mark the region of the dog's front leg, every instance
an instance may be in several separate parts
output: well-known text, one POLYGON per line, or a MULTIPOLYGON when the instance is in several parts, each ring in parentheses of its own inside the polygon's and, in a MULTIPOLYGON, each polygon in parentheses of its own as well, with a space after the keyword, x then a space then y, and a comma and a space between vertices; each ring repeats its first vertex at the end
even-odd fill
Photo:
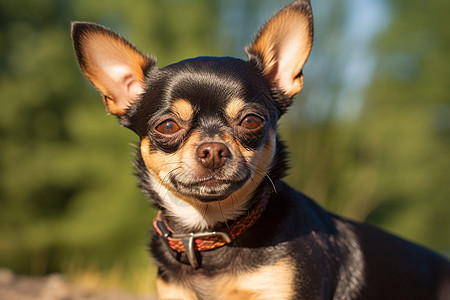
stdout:
POLYGON ((164 281, 161 277, 158 277, 156 283, 158 298, 160 300, 198 300, 194 292, 185 288, 180 285, 164 281))

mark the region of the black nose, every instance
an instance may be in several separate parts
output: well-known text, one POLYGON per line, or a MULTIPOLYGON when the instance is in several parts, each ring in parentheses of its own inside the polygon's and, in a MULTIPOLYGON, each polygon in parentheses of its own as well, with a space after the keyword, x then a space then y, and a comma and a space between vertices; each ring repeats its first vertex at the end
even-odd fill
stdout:
POLYGON ((222 143, 204 143, 197 148, 196 153, 199 160, 204 167, 210 169, 214 170, 219 168, 223 166, 230 155, 230 151, 226 145, 222 143))

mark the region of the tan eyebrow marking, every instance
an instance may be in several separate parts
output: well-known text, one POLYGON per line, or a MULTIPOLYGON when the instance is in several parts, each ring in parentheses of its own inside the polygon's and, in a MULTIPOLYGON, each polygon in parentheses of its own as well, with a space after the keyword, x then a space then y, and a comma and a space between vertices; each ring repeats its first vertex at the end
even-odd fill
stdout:
POLYGON ((171 110, 181 118, 182 120, 187 121, 193 116, 194 111, 192 106, 189 101, 188 101, 184 99, 178 99, 176 100, 175 100, 171 107, 171 110))
POLYGON ((234 98, 233 97, 226 107, 225 112, 227 116, 231 119, 233 119, 237 118, 240 112, 244 109, 245 105, 245 101, 239 98, 234 98))

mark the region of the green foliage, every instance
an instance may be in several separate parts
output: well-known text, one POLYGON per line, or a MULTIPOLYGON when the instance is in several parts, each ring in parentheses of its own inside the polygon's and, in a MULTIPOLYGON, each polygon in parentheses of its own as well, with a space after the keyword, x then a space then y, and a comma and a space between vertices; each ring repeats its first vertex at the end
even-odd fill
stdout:
POLYGON ((381 203, 379 213, 374 212, 373 220, 380 221, 380 215, 390 206, 399 206, 403 210, 396 210, 382 225, 448 253, 450 249, 449 229, 450 225, 450 186, 449 182, 450 166, 450 126, 444 120, 450 120, 450 100, 448 96, 448 88, 450 84, 450 74, 447 67, 450 63, 450 35, 447 29, 450 23, 444 12, 450 8, 450 4, 445 1, 430 1, 425 5, 420 1, 409 1, 399 0, 392 3, 392 19, 388 30, 375 41, 380 63, 375 77, 367 93, 368 104, 365 113, 365 117, 372 128, 376 127, 380 131, 382 148, 380 152, 382 159, 380 166, 380 183, 374 198, 381 203))

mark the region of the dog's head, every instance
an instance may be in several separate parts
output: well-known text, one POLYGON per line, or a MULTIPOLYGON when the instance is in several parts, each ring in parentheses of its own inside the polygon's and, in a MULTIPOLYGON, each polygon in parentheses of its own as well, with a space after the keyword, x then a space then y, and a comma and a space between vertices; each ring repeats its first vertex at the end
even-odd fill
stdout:
MULTIPOLYGON (((281 10, 264 25, 251 45, 246 48, 247 61, 234 58, 200 57, 186 60, 161 68, 157 67, 155 58, 144 55, 123 38, 104 27, 92 23, 76 22, 72 24, 72 38, 80 65, 86 77, 102 94, 107 110, 118 117, 122 125, 135 131, 140 138, 139 169, 142 185, 149 187, 159 206, 175 216, 180 214, 180 208, 185 206, 201 215, 203 219, 196 227, 206 227, 219 220, 208 220, 209 215, 205 210, 211 202, 220 203, 221 217, 232 218, 248 207, 250 199, 272 168, 277 151, 276 127, 279 116, 286 111, 291 102, 292 97, 302 89, 303 83, 302 69, 311 49, 313 31, 311 7, 308 0, 294 2, 281 10)), ((180 217, 186 220, 186 215, 180 217)))

